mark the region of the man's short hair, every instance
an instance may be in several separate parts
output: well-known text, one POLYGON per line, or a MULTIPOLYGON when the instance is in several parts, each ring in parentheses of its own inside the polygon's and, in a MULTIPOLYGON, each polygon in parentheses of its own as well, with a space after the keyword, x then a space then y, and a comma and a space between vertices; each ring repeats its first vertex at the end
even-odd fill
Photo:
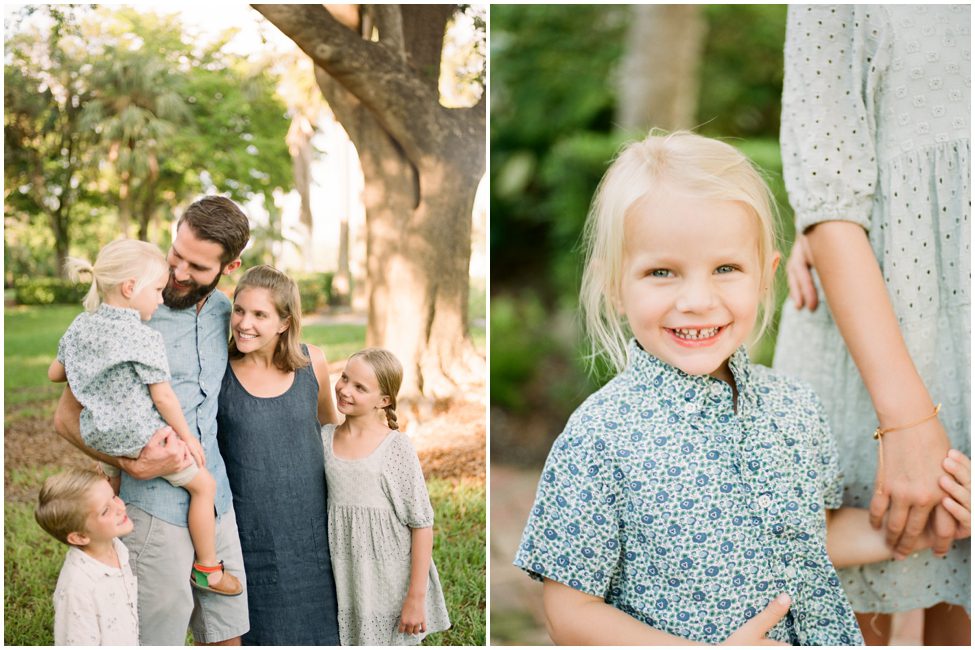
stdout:
POLYGON ((249 223, 247 217, 236 203, 230 199, 222 196, 206 196, 196 201, 186 209, 178 222, 177 228, 185 223, 191 227, 197 238, 218 243, 223 249, 224 253, 221 257, 221 264, 225 265, 238 258, 249 240, 249 223))
POLYGON ((35 520, 47 532, 62 543, 69 544, 67 537, 71 532, 86 533, 86 523, 89 513, 89 496, 93 487, 106 480, 105 476, 92 470, 72 468, 47 478, 40 491, 37 505, 35 509, 35 520))

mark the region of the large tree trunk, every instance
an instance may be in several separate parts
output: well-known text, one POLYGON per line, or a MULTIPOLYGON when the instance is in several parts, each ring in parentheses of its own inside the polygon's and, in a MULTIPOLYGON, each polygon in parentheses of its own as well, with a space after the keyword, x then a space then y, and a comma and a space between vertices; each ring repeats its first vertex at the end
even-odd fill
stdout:
POLYGON ((470 109, 446 109, 440 105, 437 87, 444 28, 455 7, 443 5, 412 6, 376 5, 350 14, 311 5, 253 5, 316 62, 316 77, 322 92, 359 152, 365 180, 364 198, 367 218, 367 278, 370 293, 367 344, 387 347, 402 361, 405 370, 401 399, 445 398, 483 371, 484 360, 475 353, 468 332, 467 314, 472 208, 477 184, 484 172, 485 142, 484 101, 470 109), (368 40, 374 30, 379 32, 379 43, 368 40), (345 27, 332 15, 342 15, 345 27))
POLYGON ((644 132, 653 126, 669 130, 692 128, 695 124, 699 85, 698 70, 703 50, 706 25, 700 5, 658 5, 635 5, 630 8, 633 13, 627 38, 625 53, 618 80, 618 102, 617 122, 622 130, 644 132))

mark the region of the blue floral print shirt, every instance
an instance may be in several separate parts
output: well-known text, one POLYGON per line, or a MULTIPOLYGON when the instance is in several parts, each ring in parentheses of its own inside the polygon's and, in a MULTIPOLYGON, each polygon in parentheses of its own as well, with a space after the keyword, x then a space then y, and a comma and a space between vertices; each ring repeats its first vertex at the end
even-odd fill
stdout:
POLYGON ((794 599, 788 615, 769 632, 769 638, 798 645, 863 645, 857 622, 825 549, 825 509, 841 506, 841 479, 830 430, 819 400, 807 386, 750 363, 743 347, 729 361, 738 392, 738 412, 734 411, 731 385, 708 376, 691 376, 653 357, 631 340, 628 368, 587 399, 574 413, 549 454, 514 563, 537 579, 548 578, 601 598, 618 609, 656 629, 698 642, 720 643, 783 591, 794 599))

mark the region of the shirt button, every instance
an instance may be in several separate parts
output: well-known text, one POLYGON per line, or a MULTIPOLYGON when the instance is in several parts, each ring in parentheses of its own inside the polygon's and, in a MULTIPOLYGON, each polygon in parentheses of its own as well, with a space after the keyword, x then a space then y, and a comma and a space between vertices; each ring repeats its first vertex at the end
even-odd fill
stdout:
POLYGON ((690 402, 686 402, 683 407, 684 411, 689 414, 694 412, 697 410, 697 406, 694 403, 690 402))
POLYGON ((771 499, 768 495, 764 494, 758 498, 759 505, 763 508, 768 508, 771 504, 771 499))
POLYGON ((795 578, 797 574, 797 570, 794 565, 786 566, 785 573, 786 577, 791 578, 795 578))

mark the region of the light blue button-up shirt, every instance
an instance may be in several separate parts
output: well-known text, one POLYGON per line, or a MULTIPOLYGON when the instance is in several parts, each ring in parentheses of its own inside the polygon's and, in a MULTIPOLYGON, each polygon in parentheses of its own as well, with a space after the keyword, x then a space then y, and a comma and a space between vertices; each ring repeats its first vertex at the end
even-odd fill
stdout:
MULTIPOLYGON (((224 462, 220 454, 216 436, 218 396, 228 359, 228 337, 231 302, 223 293, 214 290, 198 314, 195 307, 175 311, 162 304, 147 325, 160 332, 164 339, 174 391, 181 405, 190 430, 200 438, 206 457, 208 469, 216 481, 215 507, 219 517, 229 509, 232 499, 224 462)), ((174 525, 186 526, 190 497, 186 490, 172 486, 162 477, 141 482, 123 473, 120 496, 124 501, 174 525)))

